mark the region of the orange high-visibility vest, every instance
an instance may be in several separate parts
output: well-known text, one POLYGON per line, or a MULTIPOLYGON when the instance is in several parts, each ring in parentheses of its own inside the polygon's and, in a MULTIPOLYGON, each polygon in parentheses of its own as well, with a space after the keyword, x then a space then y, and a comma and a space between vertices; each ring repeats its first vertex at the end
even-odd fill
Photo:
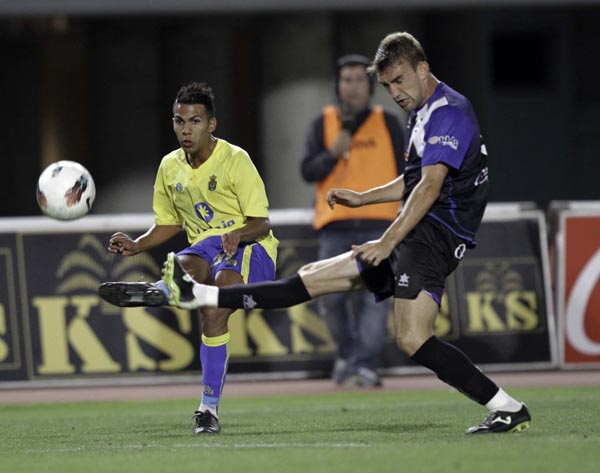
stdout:
MULTIPOLYGON (((329 188, 345 188, 361 192, 387 183, 399 176, 389 129, 386 125, 382 106, 375 106, 372 112, 353 135, 348 159, 339 159, 332 171, 325 179, 317 183, 316 194, 315 212, 313 227, 317 230, 334 221, 359 219, 394 220, 398 214, 399 203, 395 202, 363 206, 358 208, 349 208, 337 204, 332 211, 325 200, 329 188)), ((331 148, 341 129, 341 121, 337 107, 328 105, 323 110, 324 143, 326 148, 331 148)))

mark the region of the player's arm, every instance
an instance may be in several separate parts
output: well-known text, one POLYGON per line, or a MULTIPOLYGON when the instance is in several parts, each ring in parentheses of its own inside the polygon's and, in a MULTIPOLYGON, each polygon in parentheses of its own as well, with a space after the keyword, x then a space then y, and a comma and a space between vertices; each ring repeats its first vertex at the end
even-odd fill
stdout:
POLYGON ((448 167, 444 164, 440 163, 422 167, 422 175, 421 179, 404 204, 399 215, 382 236, 382 240, 387 241, 393 248, 422 220, 435 202, 439 197, 444 181, 448 173, 448 167))
POLYGON ((338 156, 325 147, 323 136, 323 116, 319 115, 311 124, 306 134, 305 143, 305 148, 301 164, 301 173, 304 180, 309 183, 322 181, 331 173, 338 160, 338 156))
POLYGON ((258 239, 267 235, 271 229, 270 220, 268 217, 246 217, 246 223, 244 226, 222 235, 222 239, 223 251, 228 255, 232 255, 236 252, 240 242, 246 242, 255 241, 258 239))
POLYGON ((347 189, 331 189, 326 196, 329 206, 333 209, 336 204, 343 205, 347 207, 357 207, 374 204, 389 202, 401 201, 405 190, 405 186, 403 174, 388 183, 363 192, 358 192, 347 189))
POLYGON ((400 213, 396 219, 384 233, 380 239, 357 246, 353 248, 353 255, 376 266, 382 261, 388 257, 393 249, 425 216, 434 203, 439 197, 445 178, 448 173, 448 168, 445 164, 437 163, 438 164, 423 166, 421 179, 404 204, 400 213))
POLYGON ((401 175, 388 183, 368 190, 361 193, 361 205, 366 205, 389 202, 396 202, 402 200, 405 190, 404 176, 401 175))
POLYGON ((179 221, 179 216, 175 206, 174 200, 165 181, 165 159, 163 159, 159 167, 156 177, 153 197, 154 225, 148 229, 145 233, 134 239, 123 233, 119 232, 112 235, 109 244, 109 251, 113 253, 119 253, 127 256, 131 256, 155 247, 165 242, 182 230, 182 225, 179 221))
POLYGON ((131 256, 155 247, 165 242, 181 231, 181 226, 177 225, 160 225, 154 224, 148 231, 134 240, 122 232, 118 232, 112 235, 109 241, 108 252, 122 254, 126 256, 131 256))

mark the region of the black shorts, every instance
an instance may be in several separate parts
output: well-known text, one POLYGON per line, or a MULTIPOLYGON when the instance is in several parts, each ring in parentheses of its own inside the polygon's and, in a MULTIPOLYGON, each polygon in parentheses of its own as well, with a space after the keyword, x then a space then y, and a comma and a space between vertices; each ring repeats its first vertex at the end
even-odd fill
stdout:
POLYGON ((375 297, 379 301, 391 296, 402 299, 415 299, 421 291, 426 291, 440 305, 447 276, 455 270, 466 251, 466 244, 446 227, 432 218, 426 217, 395 247, 389 258, 376 267, 360 261, 359 266, 361 277, 367 289, 374 293, 375 297))

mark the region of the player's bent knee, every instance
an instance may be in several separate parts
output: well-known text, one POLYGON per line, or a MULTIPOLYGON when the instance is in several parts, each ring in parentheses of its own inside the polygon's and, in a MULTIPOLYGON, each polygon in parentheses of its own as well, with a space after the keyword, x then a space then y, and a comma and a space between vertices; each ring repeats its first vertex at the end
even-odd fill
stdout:
POLYGON ((205 283, 210 282, 211 273, 209 264, 203 259, 194 255, 184 255, 178 256, 179 262, 184 270, 198 283, 205 283))
POLYGON ((343 292, 355 290, 359 279, 359 274, 355 263, 350 256, 350 252, 336 257, 307 264, 302 267, 298 272, 306 288, 311 296, 315 297, 336 292, 343 292))

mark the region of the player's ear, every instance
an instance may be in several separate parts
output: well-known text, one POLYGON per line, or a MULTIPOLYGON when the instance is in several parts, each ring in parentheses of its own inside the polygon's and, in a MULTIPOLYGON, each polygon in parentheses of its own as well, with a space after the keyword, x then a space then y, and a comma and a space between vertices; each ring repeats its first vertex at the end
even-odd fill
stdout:
POLYGON ((420 79, 425 79, 425 78, 429 72, 429 66, 427 62, 426 61, 422 61, 417 64, 417 74, 420 79))
POLYGON ((215 117, 214 117, 209 120, 209 124, 208 131, 212 134, 215 130, 217 126, 217 121, 215 117))

